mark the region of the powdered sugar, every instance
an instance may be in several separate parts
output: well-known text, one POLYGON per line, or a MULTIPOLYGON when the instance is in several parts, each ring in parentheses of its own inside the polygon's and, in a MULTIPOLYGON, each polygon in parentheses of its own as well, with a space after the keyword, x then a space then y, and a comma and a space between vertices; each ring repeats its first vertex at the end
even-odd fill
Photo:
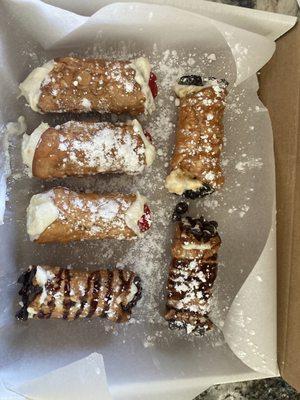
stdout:
POLYGON ((145 146, 137 132, 135 132, 131 124, 115 125, 103 122, 90 124, 86 125, 79 122, 71 121, 55 128, 60 131, 58 149, 67 153, 64 155, 67 166, 70 163, 78 168, 78 174, 84 173, 115 172, 124 172, 129 174, 133 174, 142 172, 146 164, 145 153, 145 146), (68 132, 76 132, 75 136, 70 135, 68 132))

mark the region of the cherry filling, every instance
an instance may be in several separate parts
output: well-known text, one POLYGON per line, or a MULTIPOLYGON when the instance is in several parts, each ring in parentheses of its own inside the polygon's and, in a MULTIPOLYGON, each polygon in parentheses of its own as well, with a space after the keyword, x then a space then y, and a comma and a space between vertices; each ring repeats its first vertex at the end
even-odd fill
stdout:
POLYGON ((150 132, 146 130, 144 132, 145 137, 152 143, 152 136, 150 132))
POLYGON ((158 92, 157 82, 156 84, 157 79, 156 75, 152 72, 151 71, 148 84, 152 93, 154 99, 157 96, 158 92))
POLYGON ((145 232, 146 231, 150 228, 151 224, 151 212, 148 206, 148 205, 145 204, 144 207, 144 213, 138 222, 138 225, 141 232, 145 232))

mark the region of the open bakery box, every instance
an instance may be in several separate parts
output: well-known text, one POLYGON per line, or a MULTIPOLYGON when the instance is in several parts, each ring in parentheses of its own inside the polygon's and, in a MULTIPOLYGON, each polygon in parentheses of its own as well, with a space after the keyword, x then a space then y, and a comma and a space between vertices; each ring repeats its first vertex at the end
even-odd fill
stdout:
MULTIPOLYGON (((215 296, 219 303, 214 317, 217 328, 208 338, 187 338, 182 334, 170 332, 160 316, 163 312, 163 286, 168 263, 151 258, 152 247, 143 242, 148 259, 146 263, 136 253, 140 248, 132 244, 130 257, 124 245, 114 260, 109 243, 93 247, 94 258, 90 264, 99 262, 99 256, 117 262, 138 259, 145 285, 158 278, 160 287, 153 284, 133 322, 125 328, 117 328, 94 321, 90 323, 70 323, 31 321, 24 324, 14 321, 17 292, 16 277, 28 263, 54 262, 63 257, 65 264, 86 263, 92 255, 84 253, 84 244, 68 248, 64 254, 56 246, 47 251, 27 243, 24 220, 25 204, 42 186, 25 177, 17 155, 20 150, 20 136, 7 136, 5 128, 1 140, 1 199, 7 200, 4 225, 0 226, 0 294, 1 298, 0 335, 0 399, 7 399, 144 399, 191 399, 213 384, 263 378, 281 375, 289 383, 300 391, 300 296, 298 292, 300 281, 300 238, 299 143, 300 29, 293 17, 196 0, 182 1, 177 0, 140 2, 82 1, 50 0, 44 3, 36 0, 2 0, 1 13, 2 46, 1 123, 6 124, 24 114, 30 132, 40 120, 17 99, 17 85, 31 69, 50 57, 74 51, 76 42, 88 43, 95 31, 98 35, 89 54, 99 55, 99 46, 108 47, 107 54, 125 58, 130 56, 126 47, 126 37, 142 46, 145 34, 158 43, 157 55, 152 60, 163 80, 161 90, 168 90, 175 75, 182 72, 182 64, 178 69, 178 57, 185 60, 186 54, 179 51, 190 42, 199 47, 207 59, 202 70, 219 74, 223 67, 217 59, 229 56, 236 63, 235 78, 241 82, 233 89, 225 120, 226 143, 224 164, 229 189, 223 195, 201 203, 199 209, 218 219, 223 231, 224 250, 220 258, 225 267, 220 270, 215 296), (114 44, 124 40, 118 54, 114 52, 114 44), (259 70, 259 99, 256 95, 258 84, 254 74, 259 70), (218 204, 227 204, 226 219, 218 204), (240 189, 253 186, 254 196, 240 189), (11 171, 6 164, 9 146, 11 171), (104 40, 108 32, 113 38, 111 43, 104 40), (234 274, 229 260, 239 269, 234 274), (276 174, 276 219, 275 214, 275 170, 276 174), (222 53, 224 39, 229 47, 222 53), (274 172, 273 137, 276 167, 274 172), (267 112, 263 104, 268 108, 272 126, 267 112)), ((160 182, 160 171, 169 159, 168 139, 162 135, 174 121, 165 117, 151 124, 161 149, 156 168, 137 184, 137 188, 148 185, 153 173, 160 182)), ((160 212, 162 187, 150 186, 156 213, 162 219, 169 216, 177 200, 168 198, 165 212, 160 212)), ((196 54, 189 54, 184 69, 193 69, 195 61, 203 62, 196 54)), ((158 104, 158 112, 163 113, 172 93, 170 89, 158 104)), ((170 235, 169 228, 158 223, 152 235, 170 235)), ((158 236, 164 246, 160 260, 165 260, 170 241, 158 236)), ((117 184, 104 179, 108 188, 115 189, 117 184)), ((132 181, 125 179, 121 186, 124 191, 132 181)), ((88 188, 94 188, 95 180, 86 182, 88 188)), ((103 186, 101 179, 97 189, 103 186)), ((146 44, 145 53, 150 51, 146 44)))

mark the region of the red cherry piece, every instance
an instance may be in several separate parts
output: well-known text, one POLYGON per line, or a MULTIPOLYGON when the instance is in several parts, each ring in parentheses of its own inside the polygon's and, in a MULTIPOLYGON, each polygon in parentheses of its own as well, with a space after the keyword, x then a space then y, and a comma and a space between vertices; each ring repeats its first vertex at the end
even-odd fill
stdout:
POLYGON ((152 143, 152 136, 150 132, 146 130, 145 132, 144 130, 144 134, 147 139, 152 143))
POLYGON ((158 93, 158 89, 156 81, 157 81, 157 79, 156 75, 152 72, 151 71, 149 81, 148 83, 151 91, 154 98, 156 97, 158 93))
POLYGON ((151 224, 151 212, 148 206, 148 205, 145 204, 144 207, 144 213, 143 215, 138 222, 138 225, 141 232, 145 232, 146 231, 150 228, 151 224))

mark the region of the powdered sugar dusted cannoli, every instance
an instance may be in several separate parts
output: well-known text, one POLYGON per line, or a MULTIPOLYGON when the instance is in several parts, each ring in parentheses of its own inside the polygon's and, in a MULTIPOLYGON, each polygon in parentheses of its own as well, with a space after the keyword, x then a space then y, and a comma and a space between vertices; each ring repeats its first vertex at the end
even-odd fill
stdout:
POLYGON ((26 79, 20 85, 21 94, 25 97, 32 110, 44 113, 53 113, 70 112, 83 113, 92 111, 116 113, 116 114, 127 113, 134 115, 145 113, 151 114, 155 110, 154 98, 157 94, 156 77, 151 71, 151 65, 144 56, 131 61, 113 61, 85 58, 66 57, 52 60, 32 71, 26 79))
POLYGON ((22 288, 19 292, 22 298, 22 308, 16 315, 17 319, 26 320, 30 318, 43 319, 56 318, 68 320, 75 320, 79 318, 89 318, 102 317, 114 322, 125 322, 130 319, 132 309, 141 297, 141 286, 139 277, 133 272, 125 269, 101 269, 91 272, 84 270, 79 270, 37 265, 39 266, 30 266, 20 277, 18 282, 22 284, 22 288))
POLYGON ((202 334, 206 331, 211 329, 212 323, 209 317, 210 307, 212 292, 212 287, 217 275, 217 255, 221 242, 220 238, 217 232, 217 223, 214 221, 206 221, 202 216, 198 219, 194 219, 190 217, 184 217, 177 224, 175 233, 175 237, 172 248, 172 262, 169 271, 169 275, 167 287, 167 303, 165 317, 169 322, 171 328, 185 328, 188 333, 193 332, 202 334))
POLYGON ((209 194, 222 185, 224 180, 221 165, 221 152, 223 145, 223 128, 222 119, 224 113, 227 81, 211 78, 202 78, 199 76, 190 75, 192 76, 183 76, 175 86, 174 90, 180 100, 178 124, 177 124, 175 148, 171 162, 171 171, 166 180, 166 188, 171 192, 179 195, 184 194, 188 197, 193 198, 209 194))
POLYGON ((68 176, 81 176, 102 173, 121 173, 134 174, 141 173, 145 167, 151 165, 155 157, 155 149, 148 138, 137 120, 133 120, 126 123, 92 122, 84 122, 70 121, 52 128, 47 123, 42 123, 29 135, 23 135, 22 150, 23 161, 28 167, 29 175, 43 179, 60 178, 68 176))
POLYGON ((49 191, 42 193, 33 196, 27 209, 27 231, 31 240, 39 243, 60 242, 66 242, 80 240, 103 239, 109 238, 122 239, 128 239, 140 236, 151 227, 151 215, 146 198, 137 193, 128 195, 116 194, 78 193, 62 187, 57 187, 49 191))

